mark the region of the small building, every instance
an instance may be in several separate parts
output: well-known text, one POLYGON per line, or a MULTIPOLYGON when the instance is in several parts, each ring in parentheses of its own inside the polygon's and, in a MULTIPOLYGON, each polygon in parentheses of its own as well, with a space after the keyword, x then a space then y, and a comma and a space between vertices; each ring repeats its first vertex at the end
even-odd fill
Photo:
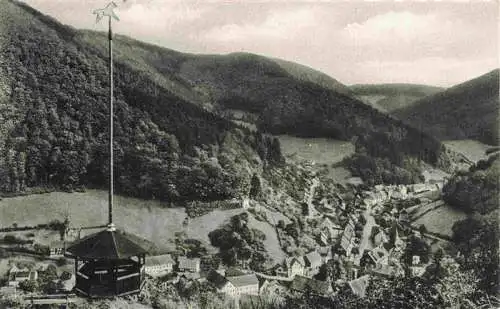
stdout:
POLYGON ((332 243, 337 240, 337 239, 342 233, 342 228, 338 225, 333 223, 328 217, 324 217, 320 222, 318 226, 320 230, 320 238, 321 242, 325 245, 328 245, 332 243))
POLYGON ((285 259, 285 268, 287 273, 287 277, 292 278, 296 276, 297 275, 304 275, 305 273, 305 262, 303 258, 304 257, 289 257, 285 259))
POLYGON ((422 262, 420 258, 420 256, 413 256, 412 259, 412 264, 410 267, 411 275, 415 277, 420 277, 425 273, 427 266, 427 265, 422 262))
POLYGON ((333 247, 329 246, 318 247, 318 252, 320 255, 322 259, 322 264, 326 263, 333 258, 332 252, 332 248, 333 247))
POLYGON ((30 270, 27 268, 19 268, 15 265, 10 269, 9 273, 9 277, 8 286, 13 287, 18 287, 21 282, 26 281, 36 281, 38 278, 38 272, 35 270, 30 270))
POLYGON ((286 294, 286 290, 284 286, 282 285, 276 280, 265 279, 262 283, 259 289, 259 295, 261 295, 265 296, 270 299, 276 298, 281 294, 285 295, 286 294))
POLYGON ((173 271, 173 267, 175 263, 173 259, 170 254, 166 254, 162 255, 147 257, 146 256, 145 269, 146 274, 151 276, 155 276, 169 273, 173 271))
POLYGON ((353 280, 349 281, 349 286, 354 294, 362 298, 366 296, 366 290, 369 284, 369 279, 370 279, 369 275, 365 275, 360 277, 353 280))
POLYGON ((259 283, 258 279, 255 274, 248 274, 244 275, 230 277, 226 277, 228 283, 222 290, 228 294, 232 296, 245 295, 258 295, 259 291, 259 283))
POLYGON ((66 243, 63 241, 52 241, 49 247, 49 256, 53 258, 59 257, 63 257, 66 250, 66 243))
POLYGON ((243 295, 259 295, 259 281, 255 274, 247 274, 235 276, 225 277, 213 270, 207 274, 207 281, 211 283, 216 287, 218 291, 232 297, 243 295))
POLYGON ((179 271, 184 272, 191 272, 195 273, 196 272, 200 272, 200 258, 188 258, 184 256, 180 256, 178 259, 178 265, 179 271))
POLYGON ((323 264, 321 255, 316 251, 313 251, 305 255, 304 259, 305 263, 305 265, 308 269, 308 274, 310 275, 314 275, 318 273, 319 271, 320 266, 323 264))

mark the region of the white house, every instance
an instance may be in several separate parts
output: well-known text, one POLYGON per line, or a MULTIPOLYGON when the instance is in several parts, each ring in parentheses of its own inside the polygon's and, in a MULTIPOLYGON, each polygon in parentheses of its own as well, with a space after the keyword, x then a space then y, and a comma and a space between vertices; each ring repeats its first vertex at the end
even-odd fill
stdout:
POLYGON ((178 259, 178 267, 181 272, 200 272, 200 258, 191 258, 191 259, 184 256, 180 256, 178 259))
POLYGON ((241 295, 259 295, 259 282, 255 274, 246 274, 244 275, 230 277, 226 277, 227 282, 223 285, 220 291, 233 297, 241 295))
POLYGON ((162 274, 166 274, 172 272, 175 263, 173 259, 170 254, 163 254, 165 255, 152 256, 146 258, 145 268, 145 272, 149 275, 154 276, 162 274))
POLYGON ((294 276, 298 275, 304 275, 305 273, 305 262, 303 258, 304 257, 289 257, 285 259, 285 267, 287 272, 287 276, 290 278, 296 277, 294 276))
POLYGON ((63 257, 66 250, 66 243, 63 241, 52 241, 49 248, 49 256, 52 257, 63 257))
POLYGON ((308 268, 308 274, 310 275, 314 275, 318 273, 319 269, 322 264, 322 258, 320 254, 316 251, 309 252, 311 253, 306 254, 304 258, 306 267, 308 268))
POLYGON ((324 245, 326 245, 330 244, 336 240, 340 235, 342 232, 342 228, 338 225, 333 223, 328 217, 327 217, 322 218, 322 219, 318 225, 318 227, 320 230, 320 239, 324 245))
POLYGON ((412 276, 419 277, 423 275, 425 273, 427 265, 422 262, 420 258, 420 256, 413 256, 412 259, 412 264, 410 267, 411 272, 412 276))
POLYGON ((29 281, 36 281, 38 278, 38 272, 35 270, 31 270, 31 271, 27 268, 23 268, 21 269, 14 265, 9 272, 9 277, 8 286, 14 287, 18 287, 20 282, 31 280, 29 281))

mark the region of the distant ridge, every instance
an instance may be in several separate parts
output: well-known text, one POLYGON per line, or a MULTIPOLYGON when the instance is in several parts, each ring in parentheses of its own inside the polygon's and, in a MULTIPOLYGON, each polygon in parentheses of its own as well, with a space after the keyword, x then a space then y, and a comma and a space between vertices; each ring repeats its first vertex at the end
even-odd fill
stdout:
POLYGON ((391 83, 389 84, 357 84, 349 86, 350 89, 353 95, 359 99, 384 112, 391 114, 400 109, 407 108, 419 100, 425 97, 439 92, 444 90, 444 88, 426 85, 398 83, 391 83))
POLYGON ((396 111, 395 116, 433 135, 442 140, 474 139, 490 145, 498 145, 499 97, 499 68, 483 75, 417 101, 409 107, 396 111))

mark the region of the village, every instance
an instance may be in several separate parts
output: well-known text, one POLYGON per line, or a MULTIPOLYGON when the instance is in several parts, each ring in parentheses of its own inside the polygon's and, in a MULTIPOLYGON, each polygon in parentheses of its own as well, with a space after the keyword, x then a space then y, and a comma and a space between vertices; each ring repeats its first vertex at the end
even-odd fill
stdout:
MULTIPOLYGON (((391 279, 397 277, 422 276, 432 261, 429 257, 430 252, 407 250, 410 242, 417 240, 429 248, 430 243, 439 244, 436 238, 426 234, 425 228, 412 226, 410 220, 411 214, 415 209, 432 203, 440 198, 442 183, 434 181, 420 184, 389 186, 378 185, 369 191, 357 190, 352 186, 347 200, 341 195, 324 189, 317 178, 313 178, 310 184, 312 189, 305 194, 303 203, 294 213, 284 212, 288 220, 274 220, 263 215, 261 219, 274 226, 283 249, 288 255, 285 259, 266 266, 262 271, 254 271, 243 259, 236 261, 236 265, 228 267, 210 255, 194 254, 188 250, 146 256, 142 271, 147 277, 144 290, 153 289, 158 293, 167 294, 182 283, 183 289, 188 289, 192 284, 208 286, 228 298, 237 301, 258 296, 277 301, 286 297, 294 297, 304 293, 327 297, 348 289, 357 296, 364 297, 371 278, 376 277, 391 279)), ((47 246, 20 241, 17 233, 3 232, 1 265, 9 271, 1 281, 0 295, 2 299, 27 300, 48 295, 66 295, 76 298, 74 288, 78 278, 84 276, 68 259, 66 250, 72 242, 80 239, 85 231, 72 229, 68 221, 55 226, 63 229, 60 240, 53 241, 47 246), (7 254, 9 248, 17 250, 16 258, 7 254), (23 261, 23 255, 32 257, 29 262, 23 261)), ((242 210, 257 216, 270 207, 245 198, 241 203, 242 210)))

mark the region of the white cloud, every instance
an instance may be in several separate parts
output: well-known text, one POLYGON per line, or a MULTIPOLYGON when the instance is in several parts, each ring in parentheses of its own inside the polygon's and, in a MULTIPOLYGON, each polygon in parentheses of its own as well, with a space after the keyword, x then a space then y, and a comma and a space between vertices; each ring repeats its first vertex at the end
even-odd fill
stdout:
POLYGON ((386 13, 372 17, 361 23, 356 23, 348 24, 344 29, 344 35, 360 44, 370 44, 375 41, 379 42, 390 41, 395 41, 408 43, 420 38, 431 36, 437 32, 447 31, 451 29, 451 24, 445 20, 440 19, 437 15, 432 14, 420 15, 408 11, 398 12, 391 11, 386 13))
POLYGON ((307 8, 302 8, 294 10, 284 10, 272 11, 262 23, 253 23, 239 24, 233 23, 224 25, 220 27, 213 28, 201 35, 206 41, 222 42, 238 42, 258 39, 262 40, 273 39, 291 39, 297 36, 299 32, 316 25, 315 13, 314 10, 307 8))
POLYGON ((138 29, 144 29, 149 32, 165 30, 171 29, 174 26, 189 23, 202 17, 205 10, 200 7, 195 7, 192 5, 181 2, 158 1, 145 2, 141 1, 136 1, 132 4, 118 8, 118 13, 121 19, 126 20, 128 25, 133 25, 133 28, 138 29))

